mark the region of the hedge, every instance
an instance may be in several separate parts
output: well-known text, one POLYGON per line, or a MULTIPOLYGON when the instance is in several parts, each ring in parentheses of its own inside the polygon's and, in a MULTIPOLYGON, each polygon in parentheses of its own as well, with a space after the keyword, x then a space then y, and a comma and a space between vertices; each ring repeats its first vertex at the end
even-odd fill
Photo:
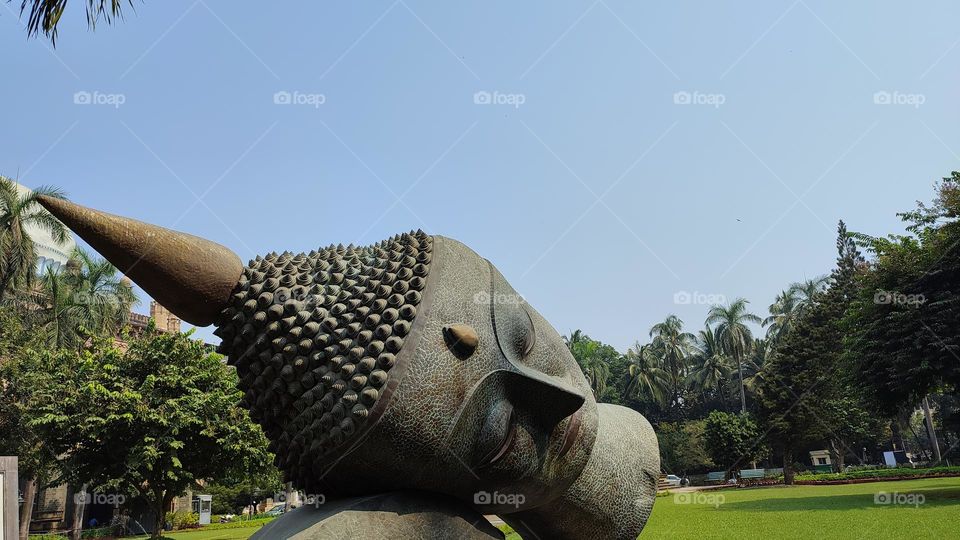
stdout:
POLYGON ((261 526, 273 521, 277 517, 269 517, 267 518, 245 520, 239 520, 223 523, 212 523, 209 525, 204 525, 200 527, 200 530, 216 530, 225 529, 244 528, 256 526, 261 526))
POLYGON ((860 480, 865 481, 880 479, 900 479, 945 476, 960 476, 960 466, 953 467, 941 467, 917 469, 907 468, 885 468, 858 470, 840 473, 830 473, 797 475, 795 479, 796 483, 819 483, 856 481, 860 480))

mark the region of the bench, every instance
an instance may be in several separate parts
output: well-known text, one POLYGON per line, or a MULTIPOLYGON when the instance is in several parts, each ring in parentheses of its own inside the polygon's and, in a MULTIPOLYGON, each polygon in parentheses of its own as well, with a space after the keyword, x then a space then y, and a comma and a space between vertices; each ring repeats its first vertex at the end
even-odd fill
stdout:
POLYGON ((714 472, 709 472, 707 475, 707 482, 723 482, 726 476, 726 471, 716 471, 714 472))

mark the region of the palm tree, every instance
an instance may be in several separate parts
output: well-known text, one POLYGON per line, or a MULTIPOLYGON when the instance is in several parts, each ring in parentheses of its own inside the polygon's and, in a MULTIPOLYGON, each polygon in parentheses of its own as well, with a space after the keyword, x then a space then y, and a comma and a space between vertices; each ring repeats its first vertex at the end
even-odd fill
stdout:
POLYGON ((579 329, 564 337, 564 340, 587 379, 593 391, 595 398, 599 400, 607 388, 607 384, 610 374, 610 366, 599 352, 601 343, 591 339, 579 329))
POLYGON ((725 353, 717 337, 717 333, 708 326, 699 332, 696 341, 696 349, 691 358, 692 368, 687 378, 687 382, 691 388, 703 392, 717 387, 730 376, 732 370, 730 359, 725 353))
POLYGON ((795 282, 790 285, 789 293, 795 297, 796 308, 799 313, 814 301, 815 297, 825 289, 829 285, 830 277, 826 275, 810 279, 800 282, 795 282))
POLYGON ((748 391, 755 395, 758 387, 763 381, 765 377, 765 369, 772 354, 772 344, 768 339, 758 338, 754 340, 750 354, 745 363, 744 369, 745 373, 745 384, 748 391))
POLYGON ((797 314, 797 295, 793 294, 791 290, 783 290, 775 298, 774 302, 768 307, 770 315, 763 320, 762 325, 767 328, 767 337, 773 341, 778 341, 784 337, 792 326, 797 314))
POLYGON ((582 342, 586 336, 580 329, 578 329, 572 332, 571 332, 569 336, 563 336, 563 339, 567 347, 572 351, 574 346, 578 343, 582 342))
POLYGON ((684 379, 688 372, 688 357, 691 351, 694 338, 693 334, 683 331, 683 321, 676 316, 671 314, 662 322, 655 324, 650 331, 652 352, 659 358, 659 363, 669 376, 671 387, 671 401, 676 400, 678 396, 684 379))
POLYGON ((592 340, 587 340, 579 343, 575 346, 577 350, 574 354, 593 390, 595 398, 599 399, 606 390, 610 372, 609 365, 597 352, 600 344, 592 340))
POLYGON ((63 243, 68 239, 67 228, 38 203, 37 197, 41 195, 58 198, 64 198, 64 193, 59 189, 45 186, 36 189, 29 193, 21 195, 13 181, 0 175, 0 301, 13 288, 30 285, 33 281, 36 258, 35 245, 28 232, 28 227, 34 227, 49 232, 56 243, 63 243))
POLYGON ((717 324, 716 331, 718 340, 726 353, 736 361, 740 384, 741 404, 742 412, 746 413, 746 406, 742 364, 753 342, 753 335, 746 323, 762 324, 762 320, 756 315, 747 311, 748 300, 741 298, 737 298, 727 306, 713 306, 708 313, 706 324, 710 325, 717 324))
MULTIPOLYGON (((57 28, 66 5, 66 0, 22 0, 20 14, 29 13, 26 24, 28 37, 35 36, 41 32, 55 44, 57 35, 57 28)), ((122 7, 126 2, 132 7, 132 0, 86 0, 86 17, 89 28, 93 30, 101 19, 110 24, 123 18, 122 7)))
POLYGON ((820 276, 820 277, 792 283, 786 291, 782 291, 776 296, 774 301, 769 307, 770 315, 763 320, 763 326, 767 328, 767 338, 771 340, 773 346, 787 335, 790 329, 806 308, 814 299, 829 283, 829 276, 820 276))
POLYGON ((73 250, 71 260, 80 263, 67 266, 74 294, 75 303, 81 308, 84 325, 88 330, 103 335, 113 335, 127 320, 131 309, 138 301, 129 280, 125 279, 113 265, 107 261, 93 256, 88 252, 78 247, 73 250))
POLYGON ((647 396, 657 403, 662 405, 666 404, 669 391, 671 387, 670 376, 658 363, 658 358, 653 352, 652 345, 642 345, 638 342, 626 352, 629 381, 627 387, 627 394, 637 397, 647 396))
POLYGON ((87 334, 114 336, 126 321, 131 307, 138 302, 130 284, 109 262, 94 257, 80 248, 76 248, 68 264, 58 269, 47 268, 41 279, 35 302, 39 307, 40 326, 48 343, 56 347, 80 347, 85 343, 87 334))

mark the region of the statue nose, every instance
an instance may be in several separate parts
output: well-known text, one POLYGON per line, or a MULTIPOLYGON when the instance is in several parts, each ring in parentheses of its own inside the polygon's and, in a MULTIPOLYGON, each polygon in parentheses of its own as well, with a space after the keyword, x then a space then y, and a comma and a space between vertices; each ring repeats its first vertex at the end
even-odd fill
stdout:
POLYGON ((511 400, 518 406, 536 412, 544 422, 555 424, 574 413, 581 408, 587 397, 572 387, 565 381, 522 366, 515 366, 511 372, 512 384, 511 400))

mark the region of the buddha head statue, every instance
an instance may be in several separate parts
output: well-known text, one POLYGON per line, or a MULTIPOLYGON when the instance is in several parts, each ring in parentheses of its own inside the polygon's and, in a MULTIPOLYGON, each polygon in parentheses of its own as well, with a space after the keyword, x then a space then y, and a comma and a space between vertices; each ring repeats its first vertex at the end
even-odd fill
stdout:
MULTIPOLYGON (((272 253, 243 264, 230 249, 200 238, 82 207, 59 199, 42 198, 41 203, 172 313, 197 326, 215 325, 220 351, 237 371, 243 406, 265 431, 284 477, 306 493, 350 497, 399 490, 417 490, 450 495, 491 514, 529 513, 567 494, 588 466, 598 435, 600 414, 589 384, 559 334, 510 285, 491 263, 456 240, 415 231, 364 247, 335 245, 307 253, 272 253)), ((656 483, 649 473, 642 479, 646 492, 656 483)))

